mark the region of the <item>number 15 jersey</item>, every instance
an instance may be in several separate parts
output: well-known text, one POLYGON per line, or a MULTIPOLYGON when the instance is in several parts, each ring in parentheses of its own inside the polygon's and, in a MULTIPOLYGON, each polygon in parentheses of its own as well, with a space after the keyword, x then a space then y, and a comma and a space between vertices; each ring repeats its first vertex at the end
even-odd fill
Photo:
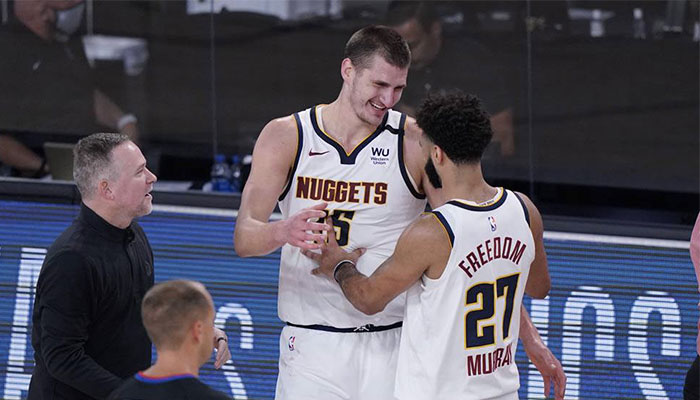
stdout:
MULTIPOLYGON (((365 247, 368 251, 358 260, 357 269, 365 275, 371 275, 378 266, 392 254, 400 234, 426 207, 425 197, 417 191, 404 164, 403 150, 405 115, 389 109, 381 124, 349 153, 322 129, 322 105, 294 114, 298 132, 298 143, 295 162, 288 184, 280 197, 279 204, 283 217, 287 218, 302 209, 323 202, 327 202, 328 222, 332 221, 339 245, 348 250, 365 247)), ((324 277, 311 275, 311 271, 317 264, 302 254, 298 248, 287 244, 282 247, 280 266, 278 308, 280 320, 301 325, 324 325, 339 328, 352 328, 369 324, 388 325, 402 320, 405 296, 401 295, 388 304, 384 311, 368 316, 355 309, 344 296, 336 283, 324 277)))

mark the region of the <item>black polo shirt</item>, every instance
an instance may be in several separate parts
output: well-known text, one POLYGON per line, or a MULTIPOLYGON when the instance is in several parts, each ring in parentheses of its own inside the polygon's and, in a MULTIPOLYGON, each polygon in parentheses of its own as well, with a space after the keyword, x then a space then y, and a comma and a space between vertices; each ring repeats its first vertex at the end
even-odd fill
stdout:
POLYGON ((145 293, 154 283, 152 250, 141 227, 135 221, 126 229, 120 229, 107 222, 83 204, 78 217, 56 240, 49 249, 39 276, 32 318, 32 344, 35 351, 35 367, 30 385, 28 399, 104 399, 127 378, 151 365, 151 345, 141 321, 140 304, 145 293))

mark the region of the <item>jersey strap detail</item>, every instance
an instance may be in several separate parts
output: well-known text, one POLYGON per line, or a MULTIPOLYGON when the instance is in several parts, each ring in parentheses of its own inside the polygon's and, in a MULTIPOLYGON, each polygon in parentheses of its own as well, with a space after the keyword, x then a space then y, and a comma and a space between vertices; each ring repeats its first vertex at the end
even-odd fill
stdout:
POLYGON ((437 219, 439 221, 448 237, 450 242, 450 246, 453 247, 455 238, 453 231, 450 226, 446 219, 440 211, 431 211, 431 215, 432 213, 437 219))
POLYGON ((283 191, 278 199, 279 201, 283 200, 289 191, 292 185, 295 172, 298 166, 301 156, 303 145, 303 130, 300 118, 298 112, 293 114, 297 130, 298 137, 295 158, 292 168, 289 173, 288 181, 283 191))
POLYGON ((514 196, 517 198, 521 205, 524 213, 525 218, 528 224, 529 227, 530 225, 530 219, 529 212, 524 202, 520 196, 516 193, 514 193, 514 196))
POLYGON ((302 325, 286 322, 286 325, 299 328, 323 331, 329 332, 344 333, 352 333, 375 332, 379 332, 398 328, 402 327, 403 323, 404 322, 400 321, 389 325, 376 326, 372 324, 368 324, 356 327, 350 328, 339 328, 330 326, 313 324, 315 325, 302 325))
POLYGON ((384 128, 389 131, 393 134, 403 134, 405 131, 404 127, 405 125, 406 119, 406 115, 405 113, 401 113, 399 122, 398 127, 399 128, 395 128, 387 124, 384 128))
POLYGON ((402 113, 401 119, 400 128, 397 133, 398 135, 399 168, 402 177, 407 187, 412 195, 416 198, 422 200, 426 198, 426 195, 418 191, 410 177, 409 173, 406 167, 404 157, 404 140, 405 132, 403 128, 403 123, 404 125, 406 115, 402 113))
POLYGON ((381 134, 385 129, 389 114, 389 112, 386 113, 382 121, 375 131, 369 135, 364 139, 348 154, 340 143, 339 143, 319 127, 316 110, 317 106, 310 108, 310 120, 315 131, 318 136, 327 143, 336 149, 340 158, 341 164, 354 164, 358 154, 373 140, 381 134))

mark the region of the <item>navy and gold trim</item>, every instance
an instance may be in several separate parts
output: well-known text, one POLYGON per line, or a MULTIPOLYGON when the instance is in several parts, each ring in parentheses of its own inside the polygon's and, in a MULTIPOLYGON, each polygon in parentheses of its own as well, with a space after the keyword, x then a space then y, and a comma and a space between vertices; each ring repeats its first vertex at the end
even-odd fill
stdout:
POLYGON ((293 114, 297 130, 298 137, 295 158, 294 162, 289 172, 288 176, 288 180, 286 185, 278 200, 281 201, 285 198, 291 187, 293 182, 293 178, 299 163, 301 156, 303 145, 303 130, 300 118, 297 112, 293 114))
POLYGON ((318 136, 337 150, 340 158, 341 164, 355 164, 356 157, 362 149, 363 149, 385 129, 389 114, 389 110, 385 115, 380 125, 376 129, 376 130, 365 138, 349 153, 346 152, 342 145, 335 140, 327 133, 320 128, 317 119, 316 109, 318 106, 310 108, 310 120, 315 131, 318 136))
POLYGON ((426 198, 425 194, 419 192, 412 182, 405 164, 404 157, 404 147, 405 127, 406 115, 402 112, 398 130, 394 131, 393 128, 387 127, 389 129, 398 136, 398 152, 399 170, 404 181, 411 194, 416 198, 422 200, 426 198))
POLYGON ((399 125, 398 123, 398 128, 395 128, 389 125, 386 125, 385 128, 387 130, 394 134, 403 134, 405 131, 406 114, 402 113, 400 115, 399 125))
POLYGON ((436 217, 443 227, 450 241, 450 246, 453 247, 454 245, 454 238, 455 240, 454 234, 449 224, 441 212, 437 211, 433 211, 429 212, 432 214, 436 217))
POLYGON ((458 200, 451 200, 446 203, 465 209, 472 211, 490 211, 495 209, 501 206, 505 201, 507 197, 507 191, 501 187, 501 193, 500 197, 495 200, 487 205, 474 205, 465 203, 458 200))
POLYGON ((528 224, 529 227, 530 225, 530 219, 529 212, 524 202, 520 196, 516 193, 514 193, 515 197, 517 198, 521 205, 523 209, 525 218, 528 224))

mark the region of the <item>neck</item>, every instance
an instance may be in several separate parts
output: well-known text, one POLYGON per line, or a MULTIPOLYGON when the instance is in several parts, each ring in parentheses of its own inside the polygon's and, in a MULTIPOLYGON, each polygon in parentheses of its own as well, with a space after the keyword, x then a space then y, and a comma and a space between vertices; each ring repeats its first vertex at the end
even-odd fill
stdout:
POLYGON ((83 203, 94 212, 110 224, 116 227, 121 229, 125 229, 130 226, 133 219, 120 215, 117 211, 105 204, 99 201, 93 200, 83 200, 83 203))
POLYGON ((480 163, 471 164, 455 166, 444 171, 441 175, 443 186, 442 193, 445 200, 457 198, 472 201, 479 203, 490 200, 497 193, 497 189, 488 184, 483 177, 480 163))
POLYGON ((343 88, 338 98, 330 104, 324 107, 322 118, 325 132, 344 145, 353 145, 366 137, 371 133, 377 129, 376 125, 369 124, 358 117, 344 94, 345 88, 343 88))
POLYGON ((151 376, 164 376, 190 374, 198 378, 199 374, 199 363, 193 359, 192 352, 178 351, 158 351, 156 362, 149 368, 142 372, 146 375, 151 376))

